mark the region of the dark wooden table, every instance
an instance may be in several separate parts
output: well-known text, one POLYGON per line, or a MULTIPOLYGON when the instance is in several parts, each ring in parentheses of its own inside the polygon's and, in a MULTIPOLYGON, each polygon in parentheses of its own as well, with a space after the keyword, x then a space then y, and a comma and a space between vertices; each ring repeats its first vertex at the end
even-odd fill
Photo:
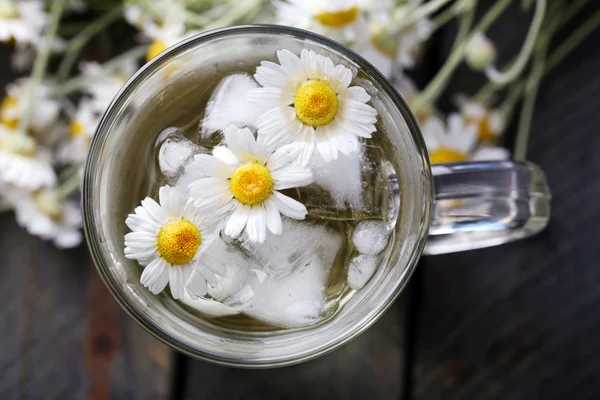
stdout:
MULTIPOLYGON (((598 98, 600 91, 600 32, 596 32, 562 65, 544 79, 536 109, 528 158, 542 166, 546 173, 554 198, 551 223, 547 230, 535 238, 497 248, 424 258, 407 290, 379 322, 354 341, 331 354, 299 366, 267 371, 240 370, 211 365, 176 354, 144 332, 118 307, 98 277, 85 248, 62 252, 20 230, 9 212, 0 217, 0 333, 0 399, 87 399, 298 399, 600 399, 600 224, 600 108, 598 98)), ((501 53, 513 51, 525 26, 516 19, 502 22, 493 28, 501 53)), ((450 28, 440 32, 428 70, 443 60, 454 31, 450 28)), ((466 69, 460 69, 454 87, 467 88, 478 83, 466 69)), ((6 52, 0 54, 0 83, 11 80, 6 52)))

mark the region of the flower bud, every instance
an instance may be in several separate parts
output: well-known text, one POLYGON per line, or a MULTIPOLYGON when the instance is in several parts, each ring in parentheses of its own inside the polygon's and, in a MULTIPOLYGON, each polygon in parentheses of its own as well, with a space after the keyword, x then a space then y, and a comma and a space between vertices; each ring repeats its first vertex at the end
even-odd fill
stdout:
POLYGON ((492 42, 483 34, 477 34, 468 44, 466 50, 466 62, 471 68, 477 71, 482 70, 493 63, 496 57, 496 51, 492 42))

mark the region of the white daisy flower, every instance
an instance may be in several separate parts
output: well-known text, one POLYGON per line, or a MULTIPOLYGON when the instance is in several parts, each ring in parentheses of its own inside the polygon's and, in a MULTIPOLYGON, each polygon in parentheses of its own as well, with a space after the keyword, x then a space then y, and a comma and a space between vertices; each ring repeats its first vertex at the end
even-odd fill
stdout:
POLYGON ((150 198, 144 199, 134 213, 127 217, 126 224, 133 231, 125 235, 125 246, 124 253, 126 258, 137 260, 139 264, 145 267, 139 281, 154 294, 158 294, 169 284, 173 298, 180 299, 186 291, 192 296, 206 291, 206 278, 211 282, 217 282, 210 265, 201 263, 201 256, 215 236, 214 230, 209 222, 195 211, 192 200, 184 197, 174 188, 165 185, 159 189, 159 203, 150 198), (205 279, 196 279, 202 275, 205 279))
POLYGON ((34 139, 24 134, 15 131, 1 124, 0 125, 0 183, 11 184, 24 189, 31 190, 36 190, 42 187, 52 187, 56 182, 56 176, 51 164, 51 155, 50 151, 44 148, 40 147, 34 139))
POLYGON ((81 211, 77 202, 70 200, 63 200, 55 189, 42 189, 30 192, 7 185, 3 189, 7 200, 14 206, 17 223, 31 234, 46 240, 52 240, 58 248, 72 248, 80 244, 82 240, 82 234, 80 230, 82 223, 81 211))
MULTIPOLYGON (((48 82, 41 82, 36 86, 34 102, 30 122, 28 129, 32 130, 36 133, 41 133, 57 120, 60 112, 60 105, 57 100, 52 99, 51 96, 53 89, 53 85, 48 82)), ((0 122, 10 128, 16 128, 20 120, 25 113, 28 106, 26 98, 27 88, 30 78, 21 78, 7 86, 7 92, 0 105, 0 122)))
POLYGON ((61 162, 71 164, 77 164, 81 163, 85 160, 92 137, 100 120, 102 113, 95 109, 89 100, 84 99, 80 103, 76 113, 71 120, 69 126, 69 136, 66 142, 59 147, 57 153, 57 159, 61 162))
POLYGON ((359 86, 349 87, 352 79, 352 71, 343 65, 334 66, 332 60, 308 50, 302 50, 300 58, 288 50, 278 50, 277 54, 280 64, 267 61, 263 61, 256 71, 254 77, 262 87, 248 91, 248 100, 261 104, 266 111, 257 119, 258 134, 269 144, 284 144, 293 142, 303 149, 298 161, 304 167, 310 160, 315 147, 326 162, 337 159, 339 152, 347 155, 358 150, 360 138, 370 138, 375 129, 377 111, 366 103, 371 99, 365 89, 359 86))
POLYGON ((237 237, 245 230, 251 241, 264 242, 267 228, 275 235, 280 235, 282 231, 281 213, 290 218, 303 220, 308 212, 303 204, 283 194, 279 190, 305 186, 314 182, 311 170, 294 164, 301 150, 298 146, 284 146, 272 153, 259 137, 257 142, 249 128, 239 129, 231 124, 223 131, 227 147, 217 146, 210 155, 199 154, 194 157, 194 168, 205 176, 189 184, 190 196, 196 200, 195 205, 201 211, 218 215, 228 215, 224 233, 232 237, 237 237))
POLYGON ((134 59, 122 64, 118 70, 112 73, 106 73, 100 64, 95 62, 83 62, 79 65, 83 75, 89 78, 88 83, 83 90, 92 97, 92 103, 90 103, 95 109, 103 113, 108 107, 118 92, 126 82, 138 69, 137 63, 134 59))
POLYGON ((479 140, 483 142, 495 142, 504 130, 506 123, 504 116, 499 110, 493 110, 484 104, 472 101, 466 101, 460 106, 461 113, 467 122, 474 124, 478 127, 479 135, 479 140))
POLYGON ((507 150, 499 147, 485 146, 477 147, 477 126, 466 121, 463 117, 456 113, 448 115, 448 120, 447 127, 439 117, 435 116, 428 118, 422 126, 422 131, 429 154, 431 164, 435 164, 457 162, 463 162, 471 160, 499 160, 506 159, 510 156, 507 150))
POLYGON ((40 42, 41 32, 46 25, 49 19, 48 15, 43 11, 44 2, 35 0, 0 0, 0 42, 11 43, 23 43, 36 44, 40 42))
POLYGON ((368 21, 373 13, 389 13, 394 3, 388 0, 331 0, 327 1, 313 0, 289 0, 286 2, 277 0, 274 4, 276 8, 276 24, 287 25, 309 30, 325 35, 346 45, 352 45, 365 40, 368 36, 368 21))

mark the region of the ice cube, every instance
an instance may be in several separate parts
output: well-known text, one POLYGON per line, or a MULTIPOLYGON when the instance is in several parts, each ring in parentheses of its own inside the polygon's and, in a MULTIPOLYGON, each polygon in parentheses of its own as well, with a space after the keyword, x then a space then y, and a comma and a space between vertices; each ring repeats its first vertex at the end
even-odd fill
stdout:
POLYGON ((254 127, 257 118, 263 109, 261 103, 247 102, 247 92, 252 89, 258 88, 259 85, 252 76, 246 73, 235 73, 227 76, 223 78, 215 89, 208 103, 205 116, 201 124, 201 137, 206 138, 213 132, 224 129, 228 124, 234 124, 241 128, 244 127, 254 127))
POLYGON ((167 128, 157 137, 156 145, 160 146, 158 152, 158 161, 159 167, 166 180, 168 185, 175 185, 179 179, 184 173, 187 165, 191 163, 194 155, 205 152, 205 149, 188 139, 174 128, 167 128))
POLYGON ((219 302, 214 300, 201 298, 194 299, 185 293, 183 297, 179 300, 183 303, 189 307, 194 309, 200 312, 205 315, 215 317, 219 317, 239 314, 240 312, 219 302))
POLYGON ((349 155, 345 155, 340 153, 337 160, 326 162, 322 159, 318 152, 315 152, 309 165, 312 166, 314 180, 314 184, 329 192, 337 208, 345 208, 346 205, 356 210, 360 210, 364 208, 363 195, 362 166, 364 159, 364 147, 361 145, 357 151, 349 155))
POLYGON ((347 281, 350 288, 357 290, 361 289, 372 276, 377 266, 377 260, 375 256, 360 254, 352 259, 349 266, 347 281))
POLYGON ((342 235, 323 226, 318 226, 283 218, 283 235, 273 235, 269 233, 265 242, 261 244, 246 241, 241 245, 263 264, 268 275, 243 312, 248 315, 266 322, 285 327, 298 327, 311 325, 319 321, 326 302, 325 289, 330 270, 342 245, 342 235))
POLYGON ((370 255, 378 255, 386 246, 389 239, 390 232, 385 222, 370 220, 368 221, 364 221, 358 224, 355 229, 352 238, 354 244, 360 253, 370 255))

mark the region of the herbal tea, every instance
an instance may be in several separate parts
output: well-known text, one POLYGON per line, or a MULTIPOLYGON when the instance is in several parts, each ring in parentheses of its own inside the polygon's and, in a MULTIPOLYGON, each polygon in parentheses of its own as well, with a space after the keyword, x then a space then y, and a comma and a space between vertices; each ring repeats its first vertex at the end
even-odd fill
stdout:
MULTIPOLYGON (((373 104, 375 93, 367 77, 308 49, 297 54, 281 49, 274 58, 241 64, 221 65, 213 73, 195 74, 193 83, 182 88, 173 104, 146 110, 146 120, 135 129, 157 132, 155 144, 138 143, 139 148, 148 148, 150 162, 138 167, 129 181, 135 186, 127 203, 137 204, 125 221, 130 231, 125 236, 125 256, 144 267, 140 282, 155 294, 170 295, 188 309, 213 323, 233 329, 248 330, 266 330, 307 327, 334 317, 339 308, 370 281, 385 258, 398 212, 396 173, 386 154, 393 150, 386 138, 384 127, 373 104), (179 111, 175 118, 157 118, 166 109, 179 111)), ((133 137, 149 137, 133 133, 133 137)))

